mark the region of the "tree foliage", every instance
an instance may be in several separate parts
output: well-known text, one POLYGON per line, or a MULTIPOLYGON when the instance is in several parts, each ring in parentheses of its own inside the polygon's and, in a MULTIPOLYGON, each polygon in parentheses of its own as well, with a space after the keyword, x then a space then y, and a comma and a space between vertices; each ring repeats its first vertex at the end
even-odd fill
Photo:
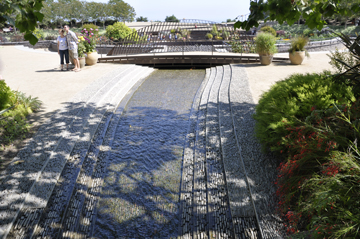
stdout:
POLYGON ((287 22, 290 26, 301 18, 305 20, 305 24, 312 29, 316 28, 320 31, 326 23, 325 19, 332 17, 335 15, 348 16, 357 15, 360 10, 360 6, 357 0, 347 0, 345 5, 343 0, 266 0, 258 0, 257 2, 253 1, 250 4, 250 14, 247 20, 243 21, 239 21, 235 23, 235 28, 242 28, 248 30, 252 27, 259 27, 259 21, 277 21, 281 24, 287 22))
POLYGON ((118 40, 123 39, 127 36, 137 30, 133 29, 132 29, 127 26, 122 22, 116 22, 115 24, 107 26, 106 30, 106 34, 109 38, 118 40))
POLYGON ((133 21, 135 16, 135 11, 133 7, 126 3, 122 0, 110 0, 109 3, 111 10, 111 15, 119 21, 125 22, 126 21, 133 21))
POLYGON ((18 28, 21 32, 25 33, 24 38, 34 45, 38 40, 32 33, 37 25, 37 23, 42 21, 44 16, 40 11, 43 6, 43 0, 26 0, 28 1, 20 0, 0 0, 0 23, 8 22, 18 28))
POLYGON ((136 21, 139 22, 148 22, 148 21, 147 17, 139 16, 141 17, 136 18, 136 21))
POLYGON ((105 28, 105 21, 108 20, 129 21, 133 21, 135 16, 135 12, 134 8, 122 0, 111 0, 107 3, 91 2, 81 0, 0 0, 0 26, 7 23, 15 27, 25 34, 24 38, 30 41, 31 44, 35 44, 38 40, 33 33, 35 27, 41 24, 55 27, 61 25, 68 24, 71 26, 73 22, 80 22, 83 24, 86 22, 94 22, 95 24, 99 21, 103 23, 103 27, 105 28))
POLYGON ((174 16, 174 15, 170 16, 166 16, 165 21, 166 22, 177 22, 181 21, 174 16))

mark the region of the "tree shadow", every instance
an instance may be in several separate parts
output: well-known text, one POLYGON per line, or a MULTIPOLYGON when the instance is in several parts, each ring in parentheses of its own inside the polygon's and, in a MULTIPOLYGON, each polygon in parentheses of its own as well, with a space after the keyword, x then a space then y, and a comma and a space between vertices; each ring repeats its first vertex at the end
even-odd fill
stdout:
POLYGON ((238 103, 231 102, 231 106, 233 113, 235 126, 240 148, 241 148, 241 156, 243 160, 247 174, 253 197, 254 204, 260 220, 260 225, 263 231, 264 237, 281 238, 282 222, 276 210, 278 205, 278 199, 276 196, 276 192, 277 186, 273 183, 276 181, 278 173, 277 168, 282 159, 273 155, 270 151, 263 151, 260 143, 255 136, 255 127, 256 121, 252 118, 255 111, 256 104, 246 102, 238 103))
MULTIPOLYGON (((4 236, 11 225, 18 226, 30 231, 38 221, 54 186, 54 174, 63 168, 74 142, 70 139, 71 134, 63 134, 67 131, 77 129, 86 123, 87 117, 82 118, 83 115, 89 114, 96 109, 96 105, 90 103, 84 106, 85 102, 80 101, 73 103, 66 103, 63 109, 58 111, 51 115, 51 113, 43 115, 44 118, 49 117, 47 121, 40 126, 36 134, 27 142, 26 146, 22 149, 1 174, 0 178, 1 182, 0 187, 0 211, 2 212, 0 217, 0 237, 4 236), (42 171, 41 182, 35 183, 41 171, 42 171)), ((8 238, 10 238, 17 232, 11 231, 8 238)), ((78 133, 75 131, 72 136, 76 137, 78 133)))
POLYGON ((179 220, 179 187, 181 179, 181 168, 183 148, 188 121, 188 114, 179 114, 175 111, 151 107, 133 107, 125 112, 119 123, 109 158, 109 163, 97 209, 96 220, 93 226, 94 236, 100 238, 143 237, 155 237, 166 238, 178 236, 179 220))

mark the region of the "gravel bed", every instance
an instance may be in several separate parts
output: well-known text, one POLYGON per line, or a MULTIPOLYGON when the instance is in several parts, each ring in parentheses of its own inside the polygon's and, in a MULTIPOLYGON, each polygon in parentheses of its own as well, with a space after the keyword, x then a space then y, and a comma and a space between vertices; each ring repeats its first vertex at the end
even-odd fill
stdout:
POLYGON ((244 162, 253 196, 253 200, 259 217, 260 227, 264 238, 283 238, 282 232, 282 222, 278 217, 275 211, 277 202, 274 196, 276 188, 273 183, 277 177, 276 165, 278 165, 277 159, 268 154, 261 153, 261 146, 254 135, 254 131, 255 121, 252 117, 255 111, 255 104, 251 95, 248 81, 248 77, 244 66, 238 65, 231 65, 232 71, 232 75, 230 87, 230 104, 233 117, 236 136, 239 143, 241 156, 244 162))

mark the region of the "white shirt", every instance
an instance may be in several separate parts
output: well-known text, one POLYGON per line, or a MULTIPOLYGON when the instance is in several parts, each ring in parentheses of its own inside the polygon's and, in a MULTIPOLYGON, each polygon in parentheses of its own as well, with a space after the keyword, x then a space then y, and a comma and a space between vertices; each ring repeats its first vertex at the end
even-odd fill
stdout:
POLYGON ((58 36, 57 41, 59 44, 59 50, 67 50, 68 48, 66 37, 65 35, 64 37, 58 36))

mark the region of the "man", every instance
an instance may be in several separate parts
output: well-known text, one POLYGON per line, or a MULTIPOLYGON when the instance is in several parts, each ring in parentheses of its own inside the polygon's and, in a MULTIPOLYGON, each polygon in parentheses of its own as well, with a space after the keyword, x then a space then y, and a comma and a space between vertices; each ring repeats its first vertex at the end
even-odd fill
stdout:
POLYGON ((74 62, 75 68, 72 70, 76 72, 77 72, 81 71, 79 62, 78 57, 78 39, 76 35, 73 31, 71 31, 68 25, 65 25, 64 28, 65 32, 66 30, 67 35, 66 35, 69 52, 70 56, 72 56, 74 60, 74 62))

